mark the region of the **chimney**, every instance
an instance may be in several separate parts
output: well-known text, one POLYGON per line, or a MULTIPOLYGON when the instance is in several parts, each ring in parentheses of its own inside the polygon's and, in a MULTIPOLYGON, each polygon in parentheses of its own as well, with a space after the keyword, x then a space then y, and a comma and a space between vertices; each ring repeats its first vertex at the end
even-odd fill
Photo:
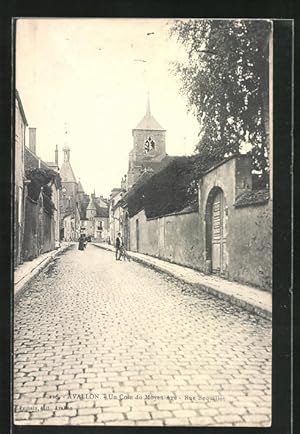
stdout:
POLYGON ((35 155, 36 153, 36 128, 29 128, 29 148, 35 155))
POLYGON ((55 154, 55 163, 58 168, 58 145, 56 145, 55 154))

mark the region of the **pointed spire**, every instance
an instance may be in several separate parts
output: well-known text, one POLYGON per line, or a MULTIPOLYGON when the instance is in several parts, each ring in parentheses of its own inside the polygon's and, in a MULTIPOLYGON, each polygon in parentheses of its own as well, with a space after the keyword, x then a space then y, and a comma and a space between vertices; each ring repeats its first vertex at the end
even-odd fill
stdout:
POLYGON ((68 138, 67 134, 68 134, 67 128, 67 124, 66 122, 64 123, 65 129, 65 136, 63 149, 64 155, 64 162, 69 162, 70 160, 70 148, 68 144, 68 138))
POLYGON ((144 130, 165 131, 165 130, 156 120, 152 115, 151 112, 150 105, 150 101, 149 90, 147 94, 146 114, 143 118, 134 129, 135 130, 144 130))
POLYGON ((94 197, 92 194, 90 197, 89 203, 87 207, 87 210, 95 210, 96 208, 94 201, 94 197))
POLYGON ((79 177, 78 184, 78 193, 84 193, 84 191, 83 187, 81 183, 81 179, 79 177))
POLYGON ((146 112, 146 116, 149 117, 151 116, 150 104, 150 100, 149 91, 147 93, 147 101, 146 112))

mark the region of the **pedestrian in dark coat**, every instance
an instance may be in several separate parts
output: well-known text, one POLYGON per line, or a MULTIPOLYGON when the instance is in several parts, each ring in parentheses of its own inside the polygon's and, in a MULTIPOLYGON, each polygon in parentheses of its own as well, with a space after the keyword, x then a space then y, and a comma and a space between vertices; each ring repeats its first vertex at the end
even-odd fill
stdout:
POLYGON ((120 260, 121 258, 121 251, 123 244, 123 242, 120 231, 118 234, 117 233, 115 248, 116 246, 116 260, 120 260))
POLYGON ((81 234, 79 238, 79 242, 78 249, 80 250, 84 250, 85 246, 85 235, 83 234, 81 234))

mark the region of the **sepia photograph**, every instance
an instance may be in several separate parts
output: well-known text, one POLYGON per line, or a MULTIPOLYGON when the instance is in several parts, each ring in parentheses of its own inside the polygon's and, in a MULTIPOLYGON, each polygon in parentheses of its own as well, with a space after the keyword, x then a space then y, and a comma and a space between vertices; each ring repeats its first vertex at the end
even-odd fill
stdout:
POLYGON ((13 423, 17 425, 102 426, 272 427, 272 285, 273 187, 273 19, 137 18, 15 18, 13 111, 14 116, 13 252, 14 303, 13 310, 13 423))

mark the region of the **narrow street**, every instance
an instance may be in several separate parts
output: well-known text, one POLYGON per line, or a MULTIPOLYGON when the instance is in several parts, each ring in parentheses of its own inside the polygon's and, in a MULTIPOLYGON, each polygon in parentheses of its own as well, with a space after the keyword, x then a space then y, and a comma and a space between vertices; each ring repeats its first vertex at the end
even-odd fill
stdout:
POLYGON ((167 276, 134 262, 115 261, 113 253, 88 245, 85 251, 78 251, 76 245, 57 259, 29 285, 17 300, 14 311, 14 366, 15 422, 20 424, 129 425, 269 426, 271 407, 271 322, 247 312, 167 276))

